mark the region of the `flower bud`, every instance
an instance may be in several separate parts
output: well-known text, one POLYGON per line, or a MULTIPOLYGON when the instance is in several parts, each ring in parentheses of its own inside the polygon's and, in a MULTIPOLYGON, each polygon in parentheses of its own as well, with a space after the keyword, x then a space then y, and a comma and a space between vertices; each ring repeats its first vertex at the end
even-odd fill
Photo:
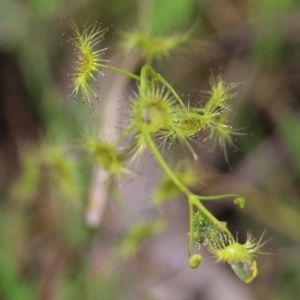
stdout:
POLYGON ((199 266, 202 260, 202 256, 199 254, 194 254, 196 255, 192 255, 189 259, 189 264, 190 268, 195 269, 199 266))
POLYGON ((246 201, 244 197, 237 197, 236 199, 235 197, 234 204, 235 204, 239 206, 240 208, 244 208, 246 203, 246 201))

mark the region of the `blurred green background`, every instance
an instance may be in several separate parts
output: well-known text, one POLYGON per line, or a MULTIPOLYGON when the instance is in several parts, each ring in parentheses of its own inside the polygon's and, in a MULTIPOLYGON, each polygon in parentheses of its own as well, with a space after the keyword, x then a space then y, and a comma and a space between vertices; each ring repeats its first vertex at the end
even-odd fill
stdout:
MULTIPOLYGON (((0 271, 0 300, 50 299, 170 299, 174 300, 211 299, 300 299, 300 63, 300 2, 296 0, 146 0, 135 1, 99 0, 90 1, 0 0, 0 271), (144 158, 139 170, 141 176, 113 182, 111 195, 100 225, 89 223, 86 212, 90 204, 92 164, 83 154, 73 152, 83 131, 110 127, 106 123, 104 113, 112 107, 110 118, 120 124, 126 121, 124 105, 130 84, 107 72, 107 78, 99 78, 100 103, 95 103, 95 112, 90 114, 88 106, 67 97, 70 91, 67 75, 74 64, 73 50, 63 35, 72 35, 68 19, 73 19, 79 28, 89 21, 99 20, 104 28, 113 25, 102 45, 111 47, 105 55, 116 65, 137 73, 144 60, 139 55, 121 54, 119 45, 123 32, 137 29, 159 36, 190 31, 192 41, 185 47, 153 65, 186 99, 195 100, 201 96, 200 90, 208 90, 211 71, 215 74, 221 72, 228 82, 239 82, 234 106, 233 123, 246 134, 236 139, 238 150, 228 148, 230 167, 221 152, 216 150, 213 154, 197 149, 206 161, 204 187, 199 188, 199 193, 238 192, 245 194, 248 203, 243 211, 226 202, 211 204, 210 209, 233 230, 238 230, 241 242, 249 228, 258 238, 265 229, 265 239, 272 238, 265 250, 274 254, 260 257, 258 278, 249 285, 242 284, 227 266, 213 264, 209 254, 198 270, 189 270, 187 260, 187 241, 188 215, 183 198, 157 209, 149 204, 149 194, 160 174, 158 170, 149 168, 149 157, 144 158), (129 227, 152 220, 153 215, 167 219, 167 228, 160 223, 154 223, 154 229, 143 225, 130 232, 129 227), (114 105, 120 105, 117 113, 114 105), (131 255, 119 255, 123 251, 131 255)), ((169 157, 175 161, 179 154, 175 152, 169 157)), ((104 129, 101 134, 106 138, 107 134, 104 129)))

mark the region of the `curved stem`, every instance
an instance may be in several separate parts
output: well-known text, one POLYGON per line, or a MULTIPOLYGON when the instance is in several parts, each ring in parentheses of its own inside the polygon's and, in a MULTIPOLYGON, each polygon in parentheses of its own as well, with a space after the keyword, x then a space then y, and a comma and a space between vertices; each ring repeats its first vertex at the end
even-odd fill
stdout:
MULTIPOLYGON (((183 102, 179 96, 170 84, 158 73, 149 65, 144 65, 142 68, 141 73, 141 77, 145 79, 146 82, 147 77, 147 73, 148 73, 152 74, 153 78, 154 78, 163 84, 173 95, 182 106, 185 110, 186 108, 183 102)), ((141 84, 142 86, 142 83, 141 84)))
POLYGON ((189 206, 189 236, 188 251, 188 255, 191 256, 191 250, 193 239, 192 233, 193 233, 193 204, 189 201, 188 200, 189 206))
POLYGON ((211 201, 221 199, 232 197, 244 197, 240 194, 222 194, 222 195, 206 196, 200 195, 198 196, 201 201, 203 200, 204 201, 211 201))
POLYGON ((139 76, 132 73, 116 67, 109 65, 101 65, 101 67, 105 68, 110 69, 117 72, 129 77, 135 80, 140 81, 140 77, 139 76))
POLYGON ((222 223, 212 214, 205 208, 201 202, 202 198, 208 200, 208 199, 213 200, 212 198, 216 199, 220 199, 224 197, 233 197, 238 195, 236 194, 230 194, 214 196, 202 196, 194 195, 177 177, 165 161, 154 142, 151 135, 147 135, 146 139, 149 147, 154 157, 158 163, 164 171, 170 178, 177 187, 186 195, 188 202, 189 206, 190 222, 189 227, 190 225, 189 243, 188 248, 189 256, 191 252, 192 239, 193 225, 193 205, 197 207, 200 212, 209 220, 214 224, 224 231, 234 240, 234 238, 231 233, 226 226, 222 223))
POLYGON ((140 77, 140 91, 141 93, 145 93, 146 95, 147 87, 147 65, 145 65, 141 68, 140 77))
POLYGON ((188 197, 190 197, 192 195, 193 195, 189 190, 176 176, 173 171, 169 168, 168 164, 167 164, 159 151, 152 138, 151 135, 147 135, 146 138, 148 145, 153 155, 158 163, 161 167, 174 183, 181 191, 183 193, 188 197))

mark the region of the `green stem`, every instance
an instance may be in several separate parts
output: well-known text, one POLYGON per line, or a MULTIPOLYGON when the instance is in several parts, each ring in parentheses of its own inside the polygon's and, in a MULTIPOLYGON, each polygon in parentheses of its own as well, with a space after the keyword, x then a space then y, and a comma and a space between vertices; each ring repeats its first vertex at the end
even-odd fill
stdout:
POLYGON ((193 216, 194 212, 193 209, 193 205, 188 199, 189 207, 189 236, 188 251, 188 255, 191 256, 191 250, 193 239, 192 232, 193 234, 193 216))
MULTIPOLYGON (((147 82, 147 73, 148 73, 152 74, 153 78, 154 78, 163 84, 173 95, 182 106, 185 110, 186 108, 186 107, 183 102, 179 96, 170 84, 158 73, 149 65, 144 65, 141 70, 141 78, 145 79, 145 85, 147 82)), ((145 90, 143 89, 141 88, 141 90, 145 90)), ((142 87, 142 82, 141 84, 142 87)), ((140 80, 142 81, 142 79, 140 80)))
POLYGON ((105 68, 110 69, 117 72, 129 77, 137 81, 140 81, 140 77, 139 76, 132 73, 116 67, 109 65, 101 65, 101 67, 105 68))
POLYGON ((174 183, 181 191, 181 192, 185 194, 188 198, 193 195, 189 190, 176 176, 173 171, 169 168, 168 164, 167 164, 159 151, 152 138, 150 135, 147 135, 146 139, 150 149, 153 155, 158 163, 164 171, 170 178, 174 183))
POLYGON ((146 94, 148 82, 147 84, 147 65, 145 65, 141 68, 140 77, 140 93, 142 94, 146 94))
POLYGON ((167 87, 169 90, 182 106, 185 110, 186 108, 184 104, 179 96, 170 84, 158 73, 149 65, 144 65, 141 70, 141 76, 136 75, 132 73, 116 67, 109 65, 101 65, 101 67, 105 68, 110 69, 117 72, 129 77, 135 80, 140 82, 141 88, 140 88, 142 92, 145 92, 147 88, 147 72, 151 73, 153 77, 167 87))
POLYGON ((204 201, 208 201, 220 199, 232 197, 242 197, 242 195, 240 194, 222 194, 222 195, 206 196, 200 195, 198 196, 201 201, 203 200, 204 201))
POLYGON ((176 176, 165 161, 154 142, 151 135, 147 135, 146 139, 149 147, 154 157, 158 163, 164 171, 170 178, 177 187, 186 195, 188 202, 189 206, 190 222, 189 227, 190 225, 189 243, 188 248, 189 256, 191 252, 192 239, 193 225, 193 205, 196 206, 203 216, 204 216, 214 224, 224 231, 234 240, 234 238, 231 233, 226 226, 222 224, 219 220, 206 209, 201 202, 202 198, 208 200, 208 198, 214 197, 214 199, 219 199, 225 197, 234 197, 238 194, 230 194, 214 196, 202 196, 194 195, 176 176))

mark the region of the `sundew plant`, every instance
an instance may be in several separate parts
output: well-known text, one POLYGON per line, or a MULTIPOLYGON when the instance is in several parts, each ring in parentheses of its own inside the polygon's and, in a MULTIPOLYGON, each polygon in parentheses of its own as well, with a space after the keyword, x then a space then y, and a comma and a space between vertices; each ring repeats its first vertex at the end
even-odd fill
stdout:
POLYGON ((107 29, 102 29, 100 24, 96 23, 87 25, 81 30, 72 21, 73 35, 67 40, 74 48, 76 59, 75 67, 71 73, 71 95, 80 97, 89 105, 92 113, 98 95, 94 89, 96 77, 103 74, 103 69, 109 69, 127 76, 136 83, 137 88, 130 97, 129 114, 129 121, 113 142, 109 142, 94 137, 84 137, 81 143, 81 147, 93 159, 94 163, 109 174, 120 176, 129 171, 130 162, 136 159, 145 151, 150 151, 154 158, 165 174, 160 186, 156 192, 156 199, 166 197, 172 194, 171 190, 178 190, 185 196, 189 210, 188 249, 188 263, 191 268, 197 268, 200 264, 203 256, 193 253, 193 245, 199 249, 203 247, 209 251, 217 262, 228 263, 237 276, 245 283, 250 283, 258 274, 257 258, 266 242, 262 241, 263 236, 257 240, 249 232, 245 243, 240 243, 237 238, 232 235, 225 223, 219 220, 204 207, 203 202, 230 198, 242 209, 245 205, 244 196, 236 193, 209 196, 199 195, 192 192, 197 174, 192 162, 182 170, 173 171, 162 155, 163 150, 179 142, 191 153, 190 160, 198 160, 198 156, 190 141, 204 134, 203 143, 208 142, 208 146, 219 144, 227 159, 226 150, 227 145, 234 146, 233 139, 239 132, 235 130, 230 121, 232 113, 231 100, 235 95, 234 90, 235 84, 230 84, 224 81, 221 75, 210 77, 210 91, 206 93, 206 103, 198 102, 194 104, 186 103, 169 82, 152 67, 151 63, 157 59, 170 55, 176 49, 183 46, 188 40, 188 34, 174 35, 167 37, 157 37, 141 32, 130 32, 123 35, 121 47, 127 54, 136 47, 144 57, 146 63, 142 66, 138 75, 112 65, 104 56, 107 48, 99 49, 100 44, 105 35, 107 29), (131 141, 124 147, 125 138, 131 141))

